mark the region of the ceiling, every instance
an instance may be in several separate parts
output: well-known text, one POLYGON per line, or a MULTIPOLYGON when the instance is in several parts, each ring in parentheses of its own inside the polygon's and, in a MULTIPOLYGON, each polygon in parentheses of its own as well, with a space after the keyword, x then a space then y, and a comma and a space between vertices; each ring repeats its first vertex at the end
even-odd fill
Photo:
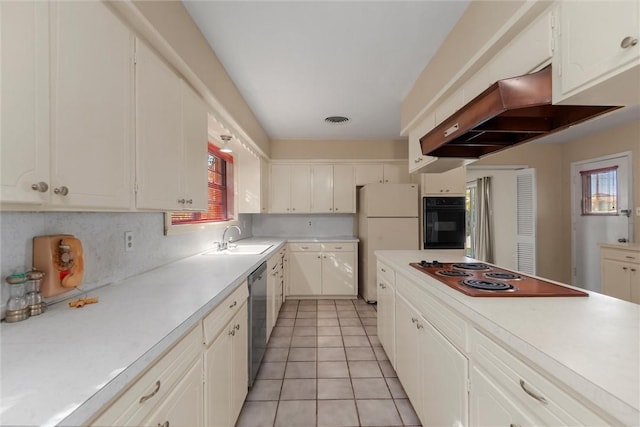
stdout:
POLYGON ((469 0, 419 1, 184 1, 185 6, 270 138, 277 139, 400 139, 400 104, 421 72, 466 8, 469 0), (325 117, 337 115, 349 117, 350 122, 340 125, 324 123, 325 117))

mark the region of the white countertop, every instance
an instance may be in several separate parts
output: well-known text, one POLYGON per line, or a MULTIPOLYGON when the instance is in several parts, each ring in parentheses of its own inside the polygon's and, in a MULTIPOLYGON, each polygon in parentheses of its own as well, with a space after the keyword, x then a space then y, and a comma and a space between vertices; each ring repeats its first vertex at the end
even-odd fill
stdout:
MULTIPOLYGON (((267 243, 275 245, 262 255, 196 255, 107 286, 90 291, 88 296, 99 296, 99 303, 76 309, 68 308, 66 301, 53 305, 42 315, 12 324, 0 323, 1 355, 0 425, 57 425, 78 426, 86 422, 132 382, 209 312, 244 281, 250 273, 286 243, 285 239, 260 237, 244 240, 240 243, 267 243)), ((332 241, 333 238, 321 239, 309 238, 305 241, 332 241)))
POLYGON ((598 245, 602 248, 621 249, 625 250, 640 251, 640 243, 636 243, 628 242, 626 243, 601 243, 598 245))
POLYGON ((441 262, 459 262, 466 259, 443 251, 377 251, 376 255, 383 261, 412 280, 425 283, 425 289, 482 329, 504 343, 510 350, 541 368, 563 385, 628 425, 640 426, 640 305, 635 304, 592 292, 585 298, 475 298, 467 296, 409 266, 410 262, 436 259, 441 262))

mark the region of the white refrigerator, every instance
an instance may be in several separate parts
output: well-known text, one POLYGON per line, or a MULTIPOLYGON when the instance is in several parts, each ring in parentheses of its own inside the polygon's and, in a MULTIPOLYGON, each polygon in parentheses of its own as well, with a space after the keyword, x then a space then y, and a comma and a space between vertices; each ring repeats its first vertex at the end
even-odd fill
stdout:
POLYGON ((419 212, 419 193, 417 184, 370 184, 361 188, 359 192, 358 224, 359 250, 359 293, 368 303, 377 301, 376 261, 375 250, 416 250, 420 249, 419 212))

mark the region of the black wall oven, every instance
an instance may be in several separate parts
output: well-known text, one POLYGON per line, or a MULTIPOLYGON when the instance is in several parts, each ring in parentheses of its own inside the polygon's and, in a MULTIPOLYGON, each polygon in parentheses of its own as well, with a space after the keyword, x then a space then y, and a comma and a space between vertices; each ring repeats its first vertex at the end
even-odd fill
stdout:
POLYGON ((423 249, 464 249, 465 245, 465 197, 423 197, 423 249))

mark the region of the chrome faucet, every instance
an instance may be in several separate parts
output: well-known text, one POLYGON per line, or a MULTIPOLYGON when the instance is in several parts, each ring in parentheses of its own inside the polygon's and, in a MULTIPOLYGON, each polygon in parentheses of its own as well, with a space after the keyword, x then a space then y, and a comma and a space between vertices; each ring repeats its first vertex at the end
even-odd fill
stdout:
POLYGON ((239 226, 235 225, 231 225, 226 227, 223 233, 222 238, 222 242, 218 242, 218 250, 223 250, 228 249, 228 243, 232 240, 230 237, 229 241, 226 241, 225 238, 227 232, 230 228, 234 228, 237 229, 239 235, 243 234, 242 233, 241 229, 239 226))

